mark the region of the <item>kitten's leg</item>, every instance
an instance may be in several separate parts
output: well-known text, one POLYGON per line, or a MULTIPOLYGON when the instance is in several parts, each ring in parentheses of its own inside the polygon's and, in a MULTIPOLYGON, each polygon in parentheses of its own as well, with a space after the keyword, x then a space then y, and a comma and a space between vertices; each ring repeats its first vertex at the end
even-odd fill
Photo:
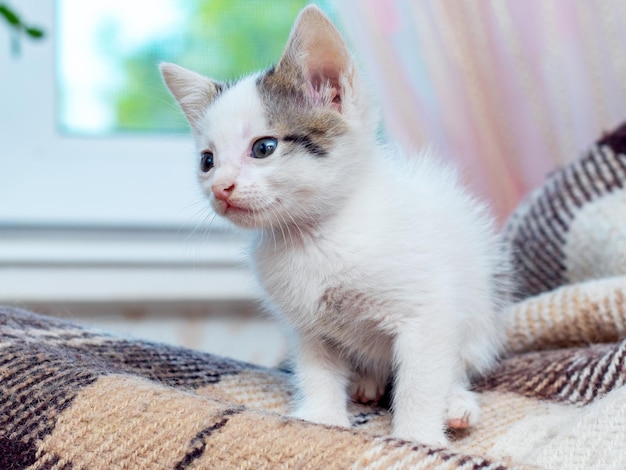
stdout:
MULTIPOLYGON (((454 329, 441 322, 428 323, 414 319, 405 322, 396 332, 394 344, 395 377, 393 403, 393 436, 436 446, 446 446, 445 421, 449 393, 455 380, 455 376, 458 370, 458 344, 454 329)), ((438 318, 438 314, 445 317, 446 313, 440 307, 428 312, 420 312, 421 318, 438 318)))
POLYGON ((502 333, 501 318, 494 309, 493 300, 489 295, 479 295, 480 292, 490 292, 490 286, 486 285, 481 288, 476 288, 476 293, 465 305, 471 319, 470 323, 464 330, 464 336, 461 342, 461 358, 465 365, 466 372, 462 380, 457 383, 451 390, 448 403, 447 423, 450 428, 457 429, 465 429, 472 426, 478 422, 480 415, 480 408, 476 394, 470 391, 470 377, 483 375, 487 371, 495 364, 502 342, 502 333))
POLYGON ((350 423, 347 408, 347 389, 350 373, 348 365, 338 354, 319 341, 308 339, 303 339, 298 346, 295 368, 295 375, 297 390, 297 397, 296 408, 292 416, 316 423, 349 427, 350 423))

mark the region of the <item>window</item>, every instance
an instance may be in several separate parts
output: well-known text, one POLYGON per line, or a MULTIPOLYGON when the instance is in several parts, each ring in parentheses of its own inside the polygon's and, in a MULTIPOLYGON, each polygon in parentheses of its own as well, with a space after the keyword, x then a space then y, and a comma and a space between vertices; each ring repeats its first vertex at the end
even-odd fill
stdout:
POLYGON ((48 37, 37 44, 24 41, 18 58, 11 53, 9 32, 0 26, 0 258, 0 302, 81 300, 201 299, 217 297, 250 299, 256 295, 240 253, 245 242, 212 219, 195 178, 195 156, 185 120, 162 84, 156 67, 160 61, 172 61, 216 78, 231 78, 269 65, 279 58, 293 20, 305 0, 273 2, 254 0, 156 0, 152 2, 59 0, 33 0, 11 4, 29 23, 43 27, 48 37))
POLYGON ((188 127, 181 114, 172 102, 161 81, 156 65, 163 61, 177 63, 219 80, 233 79, 253 71, 269 67, 279 58, 294 19, 307 0, 284 0, 278 3, 259 0, 232 1, 216 0, 155 0, 149 3, 114 0, 103 2, 85 2, 81 0, 62 0, 57 3, 58 30, 57 39, 60 129, 66 134, 102 135, 112 132, 138 132, 185 133, 188 127))

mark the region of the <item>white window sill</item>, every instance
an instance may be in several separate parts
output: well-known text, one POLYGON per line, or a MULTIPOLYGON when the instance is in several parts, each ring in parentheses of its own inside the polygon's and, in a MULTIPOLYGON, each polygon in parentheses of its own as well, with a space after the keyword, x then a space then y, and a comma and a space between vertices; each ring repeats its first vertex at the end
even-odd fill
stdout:
POLYGON ((43 228, 0 228, 0 303, 16 304, 43 303, 106 302, 212 301, 247 301, 259 298, 255 283, 246 262, 244 253, 246 242, 240 237, 224 232, 199 233, 190 230, 150 229, 43 228))

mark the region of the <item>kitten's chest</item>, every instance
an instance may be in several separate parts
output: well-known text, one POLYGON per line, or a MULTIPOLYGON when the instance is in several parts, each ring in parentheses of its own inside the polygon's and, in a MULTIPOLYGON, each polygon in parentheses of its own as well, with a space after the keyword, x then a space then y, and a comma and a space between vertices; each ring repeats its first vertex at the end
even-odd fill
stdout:
POLYGON ((346 353, 358 362, 375 363, 386 363, 390 360, 391 344, 395 321, 394 304, 384 293, 374 288, 365 289, 361 286, 357 286, 346 283, 327 287, 317 307, 315 318, 314 333, 330 344, 346 353))
POLYGON ((322 243, 298 246, 273 246, 269 243, 265 246, 259 246, 253 253, 254 266, 260 283, 271 299, 279 308, 282 314, 286 315, 288 320, 302 322, 305 317, 312 317, 319 308, 320 304, 326 303, 328 296, 326 292, 329 286, 338 284, 340 278, 346 283, 351 283, 353 267, 341 252, 333 247, 322 243))
POLYGON ((283 252, 278 256, 268 256, 267 252, 256 256, 257 272, 261 283, 278 309, 278 314, 300 333, 320 338, 353 355, 364 356, 386 356, 393 319, 393 303, 388 297, 383 286, 365 273, 366 265, 362 265, 338 251, 323 246, 318 249, 287 252, 283 252))

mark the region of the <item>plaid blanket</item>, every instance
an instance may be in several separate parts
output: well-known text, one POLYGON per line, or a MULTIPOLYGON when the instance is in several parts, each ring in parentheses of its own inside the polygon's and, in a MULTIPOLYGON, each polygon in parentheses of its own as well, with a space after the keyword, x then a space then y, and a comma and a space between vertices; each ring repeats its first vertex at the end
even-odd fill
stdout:
POLYGON ((482 420, 475 428, 453 435, 450 448, 438 449, 389 437, 390 417, 387 408, 351 404, 352 429, 341 429, 305 423, 285 417, 292 392, 288 371, 262 368, 182 348, 125 339, 60 320, 9 307, 0 308, 0 469, 138 468, 143 469, 228 468, 461 468, 470 469, 545 468, 626 468, 626 302, 626 250, 624 224, 626 206, 626 125, 598 141, 583 158, 551 174, 545 184, 523 202, 505 228, 520 280, 515 303, 505 312, 509 351, 497 368, 474 387, 480 393, 482 420))

